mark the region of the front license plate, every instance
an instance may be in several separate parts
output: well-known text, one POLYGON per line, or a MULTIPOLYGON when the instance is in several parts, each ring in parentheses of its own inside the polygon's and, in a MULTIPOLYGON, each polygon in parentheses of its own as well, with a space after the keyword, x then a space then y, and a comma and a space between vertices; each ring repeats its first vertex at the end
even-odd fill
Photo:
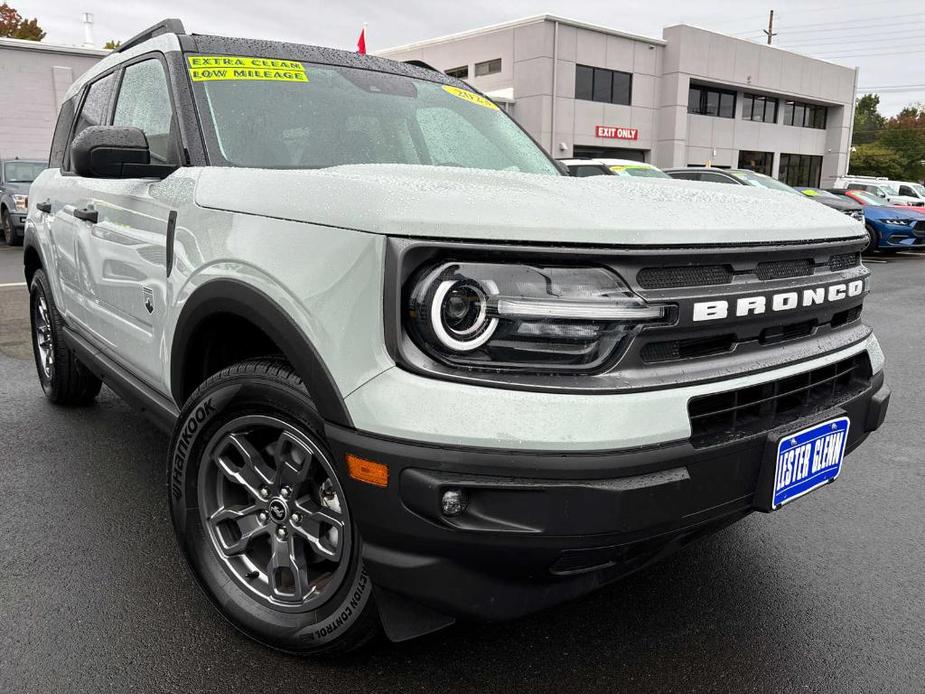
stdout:
POLYGON ((848 417, 839 417, 783 437, 778 443, 773 490, 772 507, 775 509, 792 500, 799 497, 836 478, 840 472, 848 435, 850 421, 848 417))

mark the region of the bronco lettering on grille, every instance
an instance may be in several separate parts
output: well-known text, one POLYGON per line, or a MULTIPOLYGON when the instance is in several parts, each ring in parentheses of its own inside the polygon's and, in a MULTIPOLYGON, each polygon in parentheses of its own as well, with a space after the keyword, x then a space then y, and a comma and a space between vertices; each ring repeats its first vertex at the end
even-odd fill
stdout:
POLYGON ((725 300, 717 300, 697 302, 693 305, 692 320, 696 322, 724 319, 730 317, 730 307, 734 306, 734 316, 739 317, 763 314, 769 312, 781 312, 830 302, 834 302, 858 296, 864 292, 865 280, 859 279, 851 282, 765 295, 742 297, 732 302, 725 300))

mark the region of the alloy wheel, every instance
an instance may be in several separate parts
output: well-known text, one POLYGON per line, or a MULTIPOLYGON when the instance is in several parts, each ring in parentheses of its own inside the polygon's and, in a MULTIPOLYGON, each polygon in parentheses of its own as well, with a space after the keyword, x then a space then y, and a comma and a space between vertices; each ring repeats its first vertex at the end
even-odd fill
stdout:
POLYGON ((34 305, 33 313, 34 337, 39 365, 46 380, 51 381, 54 367, 54 349, 49 310, 44 294, 38 293, 34 305))
POLYGON ((283 611, 300 612, 317 608, 335 593, 344 580, 350 559, 351 529, 343 493, 328 456, 312 437, 276 417, 249 414, 230 421, 211 438, 200 467, 198 493, 200 518, 222 565, 234 581, 264 605, 283 611))

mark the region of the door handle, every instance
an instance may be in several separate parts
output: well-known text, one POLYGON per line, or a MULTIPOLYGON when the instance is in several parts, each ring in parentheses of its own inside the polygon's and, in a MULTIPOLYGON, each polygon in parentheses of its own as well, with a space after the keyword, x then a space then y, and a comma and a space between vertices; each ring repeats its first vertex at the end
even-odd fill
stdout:
POLYGON ((36 209, 41 212, 46 213, 50 213, 52 208, 50 201, 43 201, 45 202, 40 202, 36 204, 36 209))
POLYGON ((99 218, 98 211, 90 206, 81 209, 77 208, 73 209, 72 213, 75 218, 93 223, 97 223, 99 218))

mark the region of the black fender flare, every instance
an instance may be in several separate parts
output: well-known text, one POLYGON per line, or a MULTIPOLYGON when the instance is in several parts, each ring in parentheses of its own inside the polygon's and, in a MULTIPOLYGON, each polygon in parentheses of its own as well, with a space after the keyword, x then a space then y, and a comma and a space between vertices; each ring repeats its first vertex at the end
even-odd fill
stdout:
POLYGON ((352 428, 352 422, 342 396, 329 371, 315 347, 283 309, 259 289, 238 280, 216 279, 203 284, 187 299, 178 320, 171 348, 170 386, 173 399, 180 408, 183 404, 183 394, 190 389, 184 381, 183 355, 198 326, 206 319, 218 313, 230 314, 249 321, 262 331, 276 344, 304 382, 322 417, 329 422, 352 428))

